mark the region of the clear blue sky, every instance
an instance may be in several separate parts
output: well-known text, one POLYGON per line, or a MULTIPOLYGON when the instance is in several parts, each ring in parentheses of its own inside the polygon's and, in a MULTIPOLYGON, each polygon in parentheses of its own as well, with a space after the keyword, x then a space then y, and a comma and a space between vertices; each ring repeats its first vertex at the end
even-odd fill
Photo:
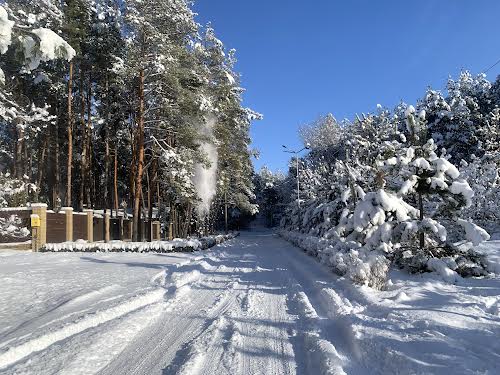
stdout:
MULTIPOLYGON (((442 90, 449 75, 456 76, 462 68, 477 73, 494 64, 500 57, 500 0, 415 0, 411 1, 387 0, 317 0, 313 1, 283 0, 196 0, 195 7, 200 24, 211 21, 219 37, 229 48, 236 48, 238 60, 237 69, 242 74, 242 84, 247 90, 244 96, 244 104, 264 114, 265 120, 254 123, 252 130, 253 146, 261 150, 261 158, 253 164, 258 168, 265 164, 272 168, 285 170, 289 155, 282 152, 281 144, 300 148, 297 127, 331 111, 338 119, 353 117, 355 113, 374 111, 378 103, 391 108, 401 100, 412 103, 422 96, 428 86, 442 90)), ((500 64, 488 72, 488 78, 493 81, 500 72, 500 64)))

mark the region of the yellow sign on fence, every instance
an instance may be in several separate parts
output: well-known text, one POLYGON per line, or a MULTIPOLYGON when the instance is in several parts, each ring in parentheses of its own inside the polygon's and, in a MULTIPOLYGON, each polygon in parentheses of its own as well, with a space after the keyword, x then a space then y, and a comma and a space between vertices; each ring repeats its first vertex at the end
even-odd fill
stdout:
POLYGON ((31 216, 31 227, 40 227, 41 224, 39 215, 33 214, 31 216))

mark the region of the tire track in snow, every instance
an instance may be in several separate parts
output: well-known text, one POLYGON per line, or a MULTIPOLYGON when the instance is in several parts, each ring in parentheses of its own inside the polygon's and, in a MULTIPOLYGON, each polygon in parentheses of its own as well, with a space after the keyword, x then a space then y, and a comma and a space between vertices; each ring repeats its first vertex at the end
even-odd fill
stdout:
MULTIPOLYGON (((18 346, 12 347, 0 354, 0 371, 18 362, 34 353, 42 351, 46 349, 55 343, 66 339, 89 329, 94 328, 108 322, 150 305, 164 301, 166 296, 174 296, 176 292, 185 292, 185 288, 181 290, 182 287, 197 280, 200 276, 199 272, 193 271, 173 279, 172 285, 166 285, 167 289, 161 288, 133 298, 125 302, 111 308, 87 316, 76 322, 69 324, 58 330, 46 334, 34 339, 28 341, 18 346)), ((164 275, 166 271, 162 271, 158 276, 164 275)))
MULTIPOLYGON (((343 368, 343 364, 346 360, 340 356, 335 347, 331 342, 321 337, 321 331, 317 323, 319 316, 306 295, 303 291, 298 291, 288 296, 287 305, 290 312, 297 315, 298 319, 298 329, 293 330, 289 333, 295 341, 295 346, 294 350, 297 355, 299 351, 306 354, 306 362, 300 365, 306 368, 300 370, 309 373, 335 375, 345 375, 343 368)), ((295 288, 299 290, 296 283, 295 288)))
POLYGON ((359 312, 360 307, 351 303, 347 298, 340 296, 331 286, 331 276, 322 280, 321 276, 307 271, 309 259, 296 259, 303 256, 303 252, 290 250, 286 251, 288 255, 286 260, 291 272, 289 282, 292 286, 292 292, 288 297, 287 303, 290 312, 297 315, 300 331, 290 332, 295 339, 296 350, 307 353, 306 362, 307 372, 326 374, 345 374, 344 368, 356 366, 351 360, 360 360, 361 353, 352 328, 352 323, 349 318, 352 313, 359 312))
POLYGON ((102 369, 129 345, 145 327, 156 322, 161 315, 171 306, 177 303, 182 299, 189 295, 191 289, 189 285, 183 285, 177 289, 175 293, 169 299, 158 304, 154 304, 134 312, 128 315, 114 326, 101 332, 99 330, 91 339, 92 343, 90 351, 84 351, 78 354, 69 364, 65 365, 60 375, 74 375, 79 374, 83 375, 96 373, 102 369))
POLYGON ((57 342, 63 340, 86 330, 122 316, 133 311, 151 304, 159 302, 163 299, 164 294, 164 290, 156 290, 134 299, 128 302, 107 310, 99 312, 91 316, 86 317, 76 323, 70 324, 61 329, 31 340, 16 347, 12 347, 0 355, 0 370, 5 368, 17 362, 35 352, 41 351, 47 348, 57 342))
MULTIPOLYGON (((207 317, 213 320, 221 311, 225 311, 235 298, 229 288, 238 286, 237 282, 228 281, 224 284, 222 293, 217 290, 221 288, 220 284, 216 289, 203 287, 203 284, 209 284, 211 279, 203 275, 196 290, 196 294, 191 298, 184 298, 178 301, 180 303, 170 305, 159 317, 155 322, 135 338, 122 352, 102 369, 99 373, 103 375, 108 374, 140 374, 149 375, 153 373, 172 373, 165 367, 169 364, 176 363, 178 367, 182 366, 190 349, 186 344, 202 334, 206 326, 207 317), (131 364, 131 358, 137 361, 131 364), (190 310, 191 315, 185 313, 190 310)), ((190 264, 189 268, 195 266, 209 272, 218 270, 205 261, 203 257, 196 257, 196 265, 190 264)))
POLYGON ((209 374, 213 374, 216 368, 218 373, 225 369, 229 375, 231 373, 230 369, 233 362, 228 359, 234 351, 228 346, 234 331, 234 327, 230 316, 231 308, 237 299, 237 297, 228 293, 223 293, 224 297, 217 302, 210 310, 205 326, 199 334, 177 351, 176 355, 172 362, 164 371, 164 373, 174 373, 182 375, 209 374), (219 363, 223 363, 223 369, 219 368, 219 363), (215 365, 215 369, 211 368, 215 365))
POLYGON ((294 374, 296 365, 293 353, 293 348, 288 336, 288 329, 294 322, 286 310, 285 294, 286 283, 281 271, 273 269, 264 269, 257 266, 255 270, 258 274, 264 272, 262 277, 256 276, 257 280, 261 278, 264 279, 249 287, 245 296, 240 299, 240 308, 237 314, 233 315, 235 332, 232 337, 231 345, 234 346, 236 361, 238 368, 235 372, 241 374, 294 374))
POLYGON ((0 343, 0 349, 15 341, 20 341, 32 335, 34 331, 50 325, 64 320, 72 316, 85 313, 91 311, 94 306, 99 304, 101 301, 96 301, 94 305, 86 306, 82 308, 81 304, 93 301, 109 292, 115 291, 120 287, 117 285, 111 285, 95 290, 91 291, 75 297, 63 300, 50 308, 41 315, 30 319, 2 333, 1 337, 6 340, 0 343), (56 316, 62 313, 66 315, 61 316, 56 316), (72 308, 77 310, 71 311, 72 308))

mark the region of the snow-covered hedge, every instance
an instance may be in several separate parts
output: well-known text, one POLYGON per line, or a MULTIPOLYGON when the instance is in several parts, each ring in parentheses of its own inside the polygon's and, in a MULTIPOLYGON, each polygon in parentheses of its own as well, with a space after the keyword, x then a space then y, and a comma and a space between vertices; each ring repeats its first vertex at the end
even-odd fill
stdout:
MULTIPOLYGON (((478 198, 466 178, 471 178, 475 188, 482 173, 474 170, 474 166, 463 174, 454 163, 457 156, 438 146, 439 142, 429 136, 429 121, 426 110, 404 105, 392 114, 387 111, 361 118, 341 130, 339 141, 328 149, 313 149, 303 161, 301 176, 301 202, 291 201, 280 224, 282 229, 300 234, 284 232, 283 236, 317 256, 337 273, 346 276, 357 283, 377 287, 383 286, 389 266, 393 264, 412 273, 436 271, 451 282, 463 276, 488 276, 486 259, 475 250, 480 243, 491 238, 486 230, 475 224, 466 210, 476 210, 498 205, 493 193, 486 199, 478 198)), ((487 169, 491 187, 496 187, 497 177, 494 154, 487 169)), ((490 189, 477 190, 485 196, 490 189)), ((485 215, 486 222, 492 215, 485 215)))
MULTIPOLYGON (((416 258, 412 256, 407 257, 404 251, 391 256, 381 251, 368 250, 362 247, 355 247, 353 243, 344 242, 337 239, 327 239, 292 231, 282 230, 278 233, 284 238, 313 256, 319 258, 320 262, 328 266, 337 274, 345 277, 357 284, 369 286, 373 288, 380 289, 385 287, 391 263, 398 267, 411 269, 409 262, 417 262, 416 258)), ((466 246, 459 246, 459 250, 439 259, 431 256, 420 256, 418 265, 413 265, 415 272, 437 272, 446 282, 454 283, 462 277, 473 276, 484 276, 491 272, 499 272, 496 268, 498 262, 493 258, 491 262, 485 253, 477 251, 466 246)))
POLYGON ((236 232, 234 233, 199 238, 181 239, 175 239, 171 241, 137 242, 132 242, 114 241, 107 243, 90 243, 82 241, 58 243, 59 244, 47 244, 40 250, 43 252, 136 252, 140 253, 149 252, 163 253, 174 252, 188 252, 207 249, 216 245, 236 237, 240 234, 236 232))
POLYGON ((291 231, 282 230, 278 232, 282 237, 307 252, 308 254, 319 258, 320 262, 330 267, 337 274, 345 277, 357 284, 369 286, 373 288, 380 289, 385 285, 390 264, 389 260, 380 252, 363 249, 352 249, 348 244, 338 241, 326 239, 291 231))

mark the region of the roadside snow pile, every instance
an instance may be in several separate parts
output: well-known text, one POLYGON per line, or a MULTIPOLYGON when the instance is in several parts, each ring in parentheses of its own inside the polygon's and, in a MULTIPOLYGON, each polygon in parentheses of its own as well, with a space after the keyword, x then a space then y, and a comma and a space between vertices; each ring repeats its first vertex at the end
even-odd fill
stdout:
MULTIPOLYGON (((400 259, 387 257, 382 251, 369 251, 360 247, 356 248, 352 244, 333 239, 326 239, 291 231, 279 230, 280 236, 302 249, 310 255, 317 257, 321 263, 330 267, 335 273, 348 279, 357 284, 379 289, 386 287, 387 279, 391 263, 402 268, 400 259)), ((422 260, 425 264, 424 268, 419 268, 419 272, 435 272, 440 275, 442 279, 450 283, 456 283, 464 276, 486 276, 488 272, 500 274, 500 241, 485 242, 475 249, 464 248, 463 253, 451 255, 440 259, 431 257, 422 260)), ((405 256, 403 251, 401 257, 405 256)))
MULTIPOLYGON (((453 284, 441 280, 432 273, 411 276, 398 270, 392 270, 389 275, 391 280, 387 288, 381 291, 375 291, 365 288, 358 288, 357 300, 367 300, 366 310, 352 316, 358 347, 362 355, 361 361, 376 374, 488 374, 497 373, 500 344, 498 339, 500 332, 500 277, 477 279, 461 279, 453 284)), ((492 249, 500 250, 497 244, 485 243, 492 249)))
POLYGON ((326 239, 294 232, 282 230, 279 233, 283 238, 306 251, 308 254, 319 258, 320 262, 332 268, 335 273, 348 279, 357 284, 366 285, 380 290, 386 284, 387 274, 390 264, 383 254, 377 251, 370 251, 360 248, 353 248, 344 242, 326 239))
POLYGON ((496 273, 494 274, 500 275, 500 240, 494 240, 492 241, 484 242, 478 247, 478 251, 485 256, 486 262, 486 266, 489 272, 496 273))
POLYGON ((175 239, 171 241, 137 242, 132 242, 114 241, 107 243, 88 243, 83 241, 71 242, 67 242, 55 244, 46 244, 41 250, 41 252, 135 252, 139 253, 154 252, 158 253, 179 252, 188 252, 207 249, 216 245, 237 237, 238 232, 224 235, 209 236, 200 238, 180 239, 175 239))

